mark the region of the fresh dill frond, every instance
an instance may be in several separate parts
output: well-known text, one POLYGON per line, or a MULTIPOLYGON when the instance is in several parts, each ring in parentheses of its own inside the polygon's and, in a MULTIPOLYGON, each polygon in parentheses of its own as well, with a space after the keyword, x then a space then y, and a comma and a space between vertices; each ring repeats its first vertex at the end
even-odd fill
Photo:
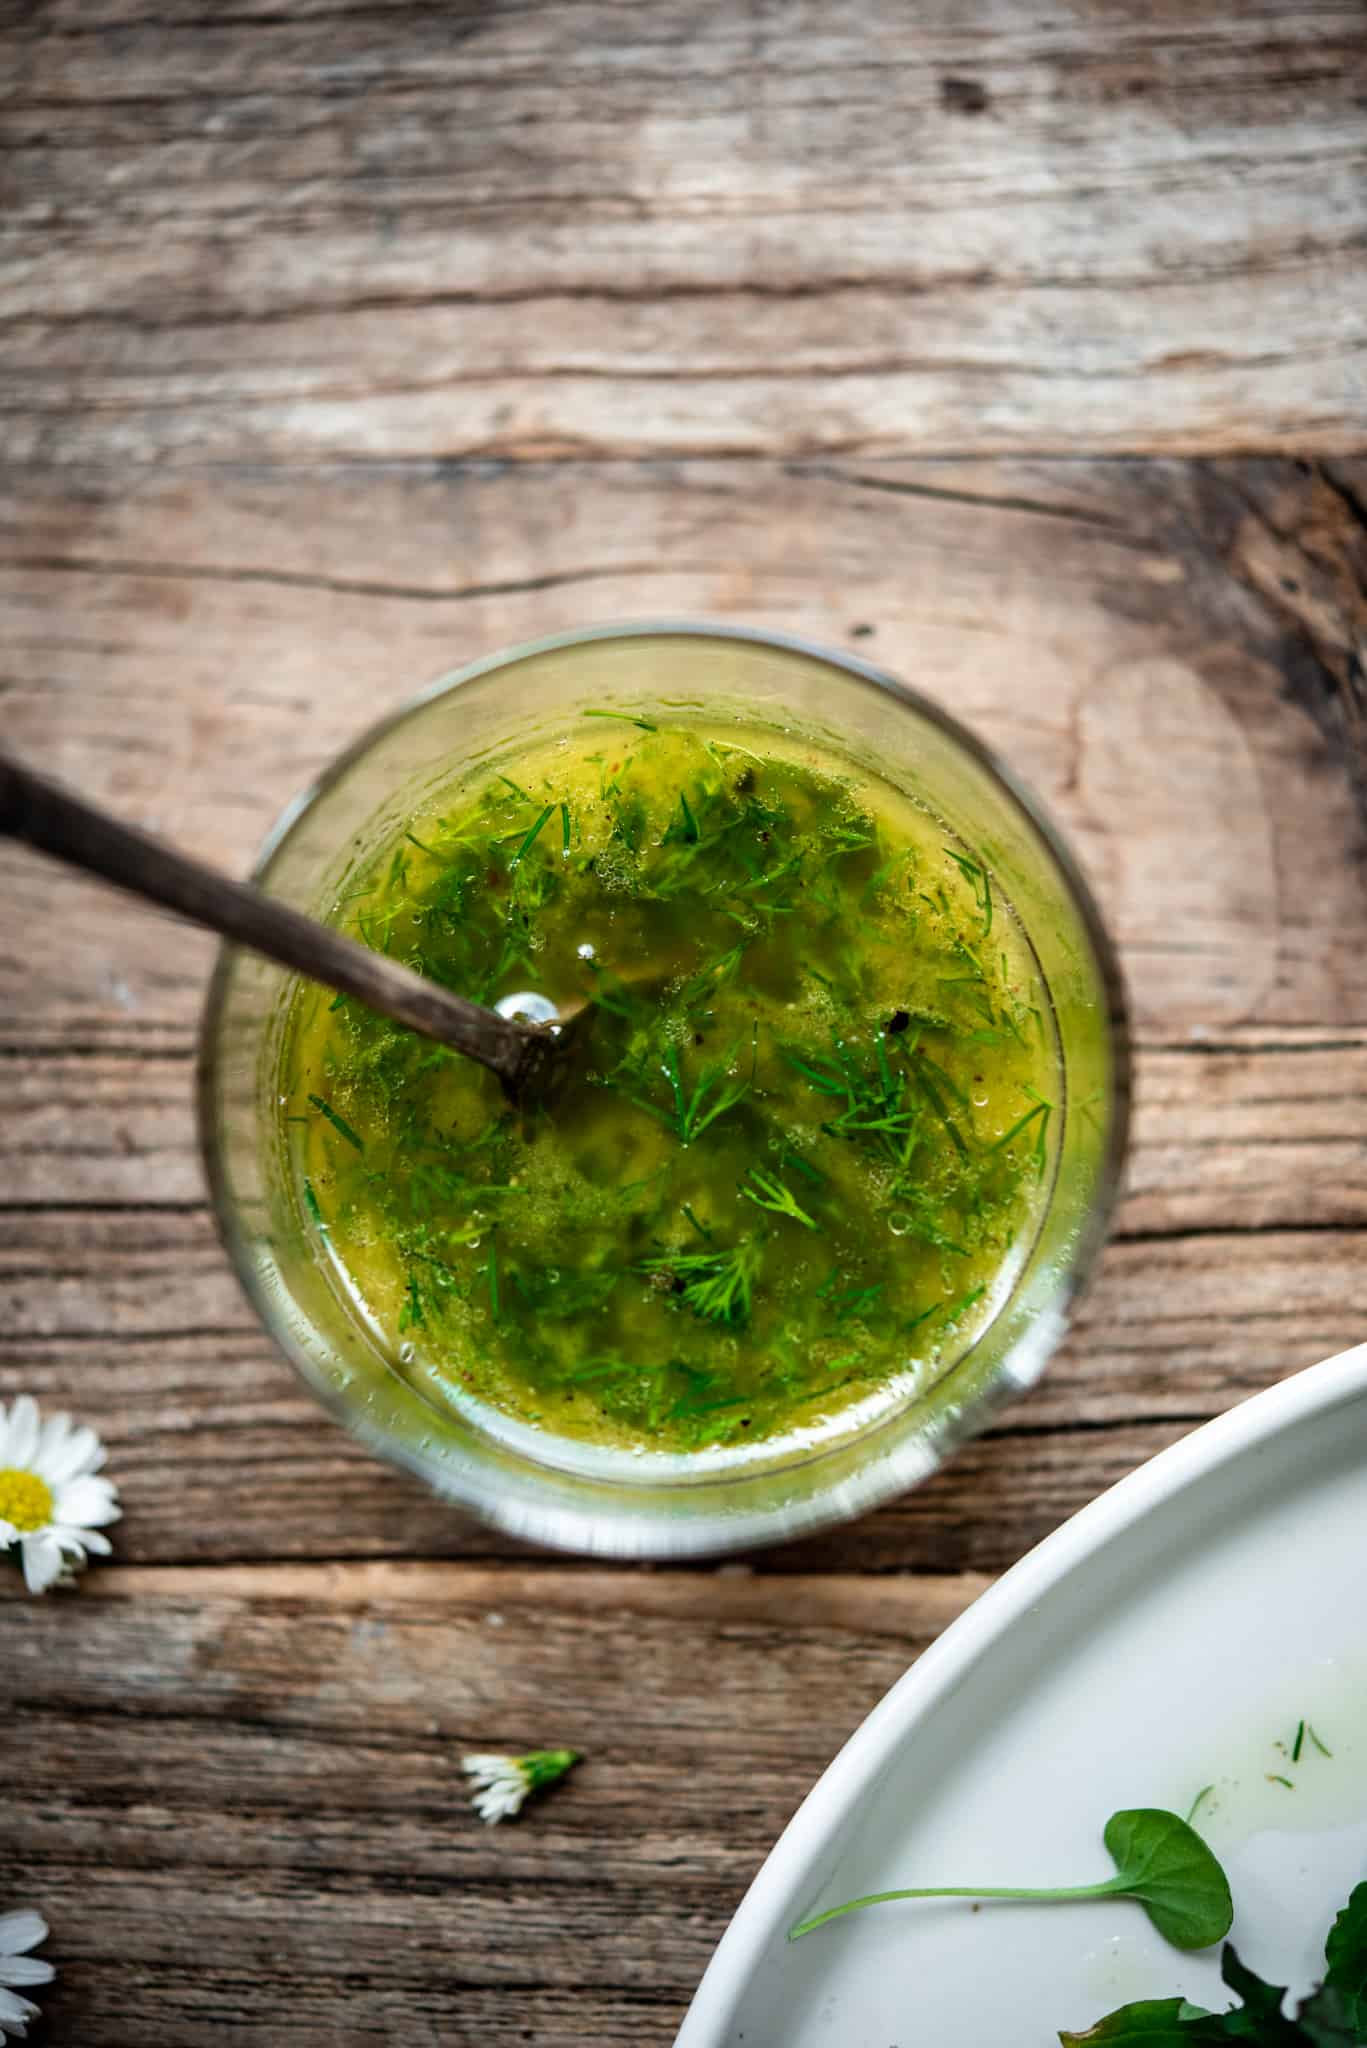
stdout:
POLYGON ((821 1227, 800 1205, 784 1183, 758 1166, 753 1166, 739 1188, 741 1196, 763 1209, 788 1218, 815 1232, 821 1227))
POLYGON ((346 1120, 322 1097, 314 1093, 309 1093, 308 1098, 310 1103, 348 1143, 359 1152, 364 1153, 365 1145, 363 1140, 346 1120))
POLYGON ((699 843, 700 836, 698 824, 685 792, 680 789, 678 801, 679 818, 672 820, 662 839, 662 845, 680 844, 694 846, 699 843))
POLYGON ((645 1096, 635 1095, 631 1100, 668 1127, 684 1147, 693 1143, 717 1121, 735 1107, 749 1094, 754 1079, 754 1060, 749 1077, 737 1078, 729 1072, 738 1048, 734 1044, 727 1054, 703 1064, 691 1087, 685 1080, 677 1045, 670 1043, 659 1066, 670 1089, 670 1109, 664 1110, 645 1096))
POLYGON ((975 902, 982 919, 984 940, 991 934, 993 923, 993 905, 990 876, 986 867, 947 846, 943 850, 974 890, 975 902))
POLYGON ((1031 1151, 1032 1162, 1038 1178, 1043 1178, 1048 1159, 1047 1142, 1050 1120, 1054 1105, 1041 1096, 1028 1084, 1024 1084, 1023 1091, 1033 1098, 1033 1105, 1010 1128, 987 1149, 989 1156, 1004 1150, 1033 1125, 1037 1125, 1031 1151))
POLYGON ((581 712, 582 717, 615 720, 628 723, 648 733, 654 733, 659 729, 656 723, 640 715, 608 709, 586 709, 581 712))
POLYGON ((413 1327, 424 1327, 426 1320, 425 1308, 422 1294, 415 1276, 410 1273, 407 1279, 405 1297, 399 1313, 398 1328, 400 1334, 413 1327))
POLYGON ((850 1288, 830 1297, 830 1305, 837 1322, 843 1322, 855 1318, 862 1318, 877 1305, 885 1291, 886 1283, 881 1281, 867 1286, 850 1288))
POLYGON ((911 1069, 917 1085, 946 1131, 960 1159, 967 1158, 969 1148, 941 1095, 941 1084, 953 1086, 943 1068, 917 1048, 911 1052, 911 1069))
POLYGON ((521 842, 509 862, 510 873, 518 868, 556 808, 555 804, 547 804, 521 842))
POLYGON ((780 1156, 780 1165, 796 1172, 815 1186, 820 1187, 826 1184, 828 1177, 812 1164, 790 1149, 785 1149, 780 1156))
POLYGON ((751 1312, 753 1284, 761 1262, 760 1250, 751 1240, 744 1240, 727 1249, 687 1254, 672 1254, 645 1262, 642 1270, 669 1276, 682 1303, 701 1319, 738 1327, 748 1321, 751 1312))
POLYGON ((736 976, 749 942, 742 939, 692 973, 685 982, 680 992, 680 1001, 686 1009, 692 1009, 702 1000, 712 998, 736 976))
POLYGON ((938 1303, 904 1321, 901 1326, 903 1334, 908 1334, 932 1319, 943 1318, 946 1327, 951 1328, 960 1321, 965 1314, 981 1300, 986 1291, 985 1284, 980 1284, 968 1290, 956 1299, 946 1303, 938 1303))

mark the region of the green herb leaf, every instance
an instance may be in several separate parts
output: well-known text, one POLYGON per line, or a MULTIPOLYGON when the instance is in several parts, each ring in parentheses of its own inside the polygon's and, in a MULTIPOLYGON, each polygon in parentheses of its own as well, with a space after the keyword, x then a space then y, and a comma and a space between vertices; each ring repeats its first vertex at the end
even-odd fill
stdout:
POLYGON ((310 1093, 308 1099, 311 1105, 318 1110, 343 1138, 357 1150, 363 1153, 365 1149, 364 1142, 346 1120, 324 1099, 316 1094, 310 1093))
POLYGON ((509 863, 510 872, 517 869, 557 807, 553 804, 547 804, 521 842, 509 863))
POLYGON ((1286 1988, 1265 1982, 1243 1964, 1233 1946, 1227 1943, 1222 1953, 1222 1976, 1243 2003, 1216 2015, 1177 1999, 1132 2003, 1110 2013, 1083 2032, 1060 2032, 1061 2048, 1094 2048, 1094 2044, 1127 2043, 1133 2048, 1196 2048, 1237 2041, 1258 2044, 1263 2048, 1360 2048, 1367 2037, 1367 1883, 1358 1885, 1335 1921, 1326 1942, 1327 1974, 1323 1984, 1301 2006, 1297 2016, 1285 2015, 1286 1988))
POLYGON ((406 1296, 399 1313, 398 1328, 401 1334, 411 1327, 423 1327, 426 1320, 423 1298, 416 1278, 410 1274, 407 1281, 406 1296))
POLYGON ((820 1226, 800 1205, 784 1183, 757 1166, 752 1168, 740 1188, 741 1196, 767 1211, 788 1217, 810 1230, 816 1231, 820 1226))
POLYGON ((1141 1903, 1160 1934, 1179 1950, 1206 1948, 1223 1939, 1232 1924, 1233 1906, 1226 1874, 1210 1848, 1185 1820, 1159 1809, 1139 1809, 1115 1813, 1106 1825, 1103 1840, 1117 1867, 1117 1877, 1110 1888, 1141 1903))
POLYGON ((1269 1984, 1241 1962, 1232 1944, 1226 1944, 1222 1954, 1222 1975, 1226 1984, 1244 2000, 1242 2009, 1215 2016, 1208 2024, 1223 2028, 1222 2032, 1212 2035, 1215 2039, 1246 2038, 1267 2044, 1267 2048, 1297 2048, 1305 2039, 1293 2021, 1286 2019, 1283 2012, 1287 1987, 1269 1984))
POLYGON ((698 824, 685 793, 681 790, 679 794, 679 818, 671 823, 664 836, 663 845, 698 845, 700 837, 698 824))
POLYGON ((651 733, 658 731, 658 726, 652 721, 639 715, 607 709, 587 709, 580 714, 584 717, 623 721, 651 733))
POLYGON ((1307 2048, 1363 2048, 1364 2036, 1361 2018, 1355 2017, 1348 2001, 1327 1983, 1309 1997, 1301 2006, 1296 2022, 1295 2041, 1307 2043, 1307 2048))
POLYGON ((1195 2044, 1228 2038, 1221 2034, 1198 2031, 1198 2023, 1209 2017, 1180 1998, 1136 2002, 1115 2010, 1082 2033, 1063 2031, 1058 2036, 1063 2048, 1092 2048, 1094 2044, 1124 2043, 1130 2048, 1195 2048, 1195 2044))
POLYGON ((677 1047, 670 1043, 659 1067, 670 1087, 670 1110, 663 1111, 646 1097, 632 1096, 632 1101, 670 1128, 683 1146, 689 1146, 714 1123, 741 1102, 750 1091, 754 1073, 753 1050, 750 1076, 743 1078, 731 1077, 728 1070, 738 1051, 734 1045, 725 1056, 703 1064, 691 1088, 685 1083, 677 1047))
POLYGON ((1327 1986, 1339 1995, 1361 2036, 1367 2036, 1367 1882, 1357 1886, 1335 1920, 1326 1942, 1327 1986))
POLYGON ((760 1263, 759 1249, 747 1240, 729 1249, 693 1254, 674 1254, 644 1262, 643 1271, 665 1275, 672 1279, 684 1305, 700 1318, 736 1326, 746 1323, 750 1314, 753 1282, 760 1263))
POLYGON ((305 1177, 303 1181, 303 1194, 306 1207, 313 1222, 320 1234, 326 1236, 329 1230, 311 1180, 305 1177))
POLYGON ((993 908, 990 877, 986 868, 946 846, 945 852, 974 890, 976 904, 983 921, 983 939, 990 935, 993 922, 993 908))
POLYGON ((1116 1865, 1115 1876, 1089 1885, 1062 1888, 944 1887, 900 1889, 861 1897, 812 1916, 789 1931, 793 1941, 828 1921, 869 1906, 902 1899, 953 1897, 1049 1902, 1120 1896, 1138 1901, 1162 1936, 1181 1950, 1204 1948, 1222 1939, 1233 1921, 1232 1899, 1223 1869, 1203 1839, 1179 1816, 1159 1809, 1136 1809, 1117 1812, 1107 1821, 1102 1840, 1116 1865))

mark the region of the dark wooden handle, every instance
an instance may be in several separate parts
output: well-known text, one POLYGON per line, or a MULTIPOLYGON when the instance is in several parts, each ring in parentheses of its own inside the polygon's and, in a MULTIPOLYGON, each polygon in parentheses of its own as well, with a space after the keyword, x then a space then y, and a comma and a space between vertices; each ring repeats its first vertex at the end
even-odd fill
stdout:
POLYGON ((0 753, 0 832, 172 911, 309 978, 361 1000, 372 1009, 459 1050, 493 1070, 514 1093, 526 1083, 552 1041, 545 1032, 517 1023, 448 991, 249 886, 241 884, 98 810, 0 753))

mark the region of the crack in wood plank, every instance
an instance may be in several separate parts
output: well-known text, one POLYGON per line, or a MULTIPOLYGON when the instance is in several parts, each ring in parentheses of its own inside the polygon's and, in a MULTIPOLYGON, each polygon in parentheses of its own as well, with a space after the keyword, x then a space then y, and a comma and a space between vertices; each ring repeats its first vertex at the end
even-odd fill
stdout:
MULTIPOLYGON (((569 568, 539 576, 439 587, 297 573, 255 565, 222 565, 65 556, 19 556, 7 557, 14 567, 49 572, 251 584, 437 603, 456 603, 495 597, 526 595, 609 579, 658 574, 658 561, 569 568)), ((716 573, 709 565, 679 563, 682 573, 703 574, 716 573)))

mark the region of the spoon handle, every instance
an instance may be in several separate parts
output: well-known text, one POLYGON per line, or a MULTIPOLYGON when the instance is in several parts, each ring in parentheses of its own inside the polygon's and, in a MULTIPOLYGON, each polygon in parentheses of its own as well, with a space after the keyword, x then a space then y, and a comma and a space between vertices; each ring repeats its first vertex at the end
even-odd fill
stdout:
POLYGON ((516 1092, 542 1057, 544 1035, 455 994, 257 890, 192 859, 79 799, 0 753, 0 832, 182 916, 309 978, 359 999, 370 1008, 480 1061, 516 1092))

